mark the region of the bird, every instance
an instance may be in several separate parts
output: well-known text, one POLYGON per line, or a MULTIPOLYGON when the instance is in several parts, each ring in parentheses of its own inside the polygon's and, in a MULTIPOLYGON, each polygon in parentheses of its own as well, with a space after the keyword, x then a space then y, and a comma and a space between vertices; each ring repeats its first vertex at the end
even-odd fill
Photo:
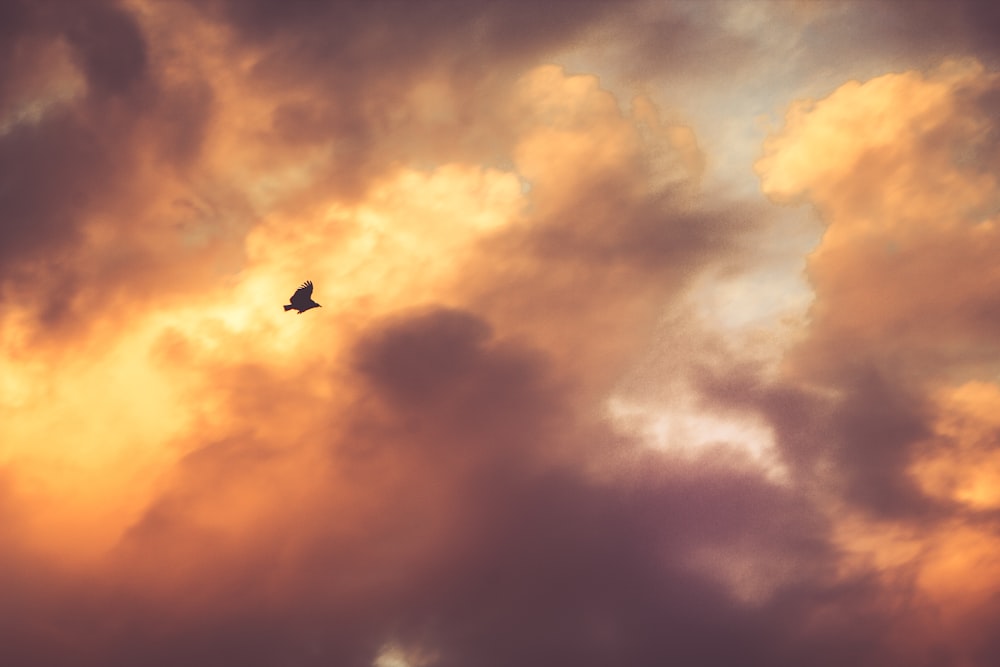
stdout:
POLYGON ((320 307, 322 305, 312 300, 313 284, 311 280, 306 280, 295 292, 290 298, 290 303, 283 306, 285 311, 293 310, 297 310, 300 315, 305 311, 315 307, 320 307))

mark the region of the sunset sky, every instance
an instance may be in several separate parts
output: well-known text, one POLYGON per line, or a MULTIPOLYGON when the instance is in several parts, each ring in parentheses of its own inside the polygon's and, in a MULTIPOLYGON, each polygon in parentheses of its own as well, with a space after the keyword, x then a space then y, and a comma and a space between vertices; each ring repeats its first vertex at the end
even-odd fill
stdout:
POLYGON ((0 664, 16 667, 995 667, 1000 661, 1000 13, 993 0, 387 1, 247 0, 0 0, 0 664), (299 315, 281 308, 306 279, 322 307, 299 315))

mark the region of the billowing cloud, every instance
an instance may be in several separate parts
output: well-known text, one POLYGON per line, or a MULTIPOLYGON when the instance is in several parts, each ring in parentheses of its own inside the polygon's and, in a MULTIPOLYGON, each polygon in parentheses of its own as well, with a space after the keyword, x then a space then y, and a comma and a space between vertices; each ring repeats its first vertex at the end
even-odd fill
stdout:
MULTIPOLYGON (((749 161, 719 177, 719 139, 759 121, 721 108, 690 124, 661 84, 712 92, 806 44, 811 30, 834 37, 857 8, 847 3, 712 4, 708 22, 686 5, 610 4, 251 2, 164 3, 87 1, 76 4, 0 2, 0 523, 0 657, 24 665, 321 665, 398 666, 603 664, 988 665, 996 659, 995 481, 992 245, 996 79, 987 56, 847 83, 816 100, 773 99, 792 106, 756 166, 764 196, 725 178, 752 174, 749 161), (795 217, 778 207, 809 202, 825 229, 808 257, 778 242, 795 217), (294 316, 279 306, 307 278, 323 308, 294 316), (804 288, 789 256, 805 268, 813 305, 773 296, 804 288)), ((732 162, 760 146, 735 145, 732 162)))
MULTIPOLYGON (((987 641, 977 634, 984 618, 996 618, 985 591, 995 587, 991 552, 995 531, 990 486, 993 444, 990 439, 995 370, 993 265, 989 257, 997 211, 997 188, 992 161, 996 130, 990 101, 995 97, 996 76, 974 61, 952 61, 929 73, 888 74, 863 83, 849 82, 823 100, 799 102, 790 109, 785 128, 765 145, 764 157, 757 163, 765 191, 778 202, 810 201, 827 225, 822 241, 808 259, 808 274, 816 294, 808 336, 788 360, 791 373, 828 395, 825 425, 829 448, 818 457, 839 472, 843 499, 870 516, 843 534, 846 542, 892 569, 910 567, 913 590, 939 613, 948 632, 962 634, 974 645, 987 641), (891 515, 902 518, 889 538, 876 536, 891 515), (966 574, 977 562, 975 584, 966 574)), ((984 648, 968 660, 984 660, 984 648)))

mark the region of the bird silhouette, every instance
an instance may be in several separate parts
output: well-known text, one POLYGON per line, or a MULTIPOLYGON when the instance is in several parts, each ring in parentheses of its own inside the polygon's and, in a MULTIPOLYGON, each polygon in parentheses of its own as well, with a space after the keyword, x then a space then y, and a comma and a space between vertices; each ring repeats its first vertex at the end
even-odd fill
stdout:
POLYGON ((321 307, 321 305, 312 300, 313 285, 312 281, 306 281, 300 286, 290 298, 290 303, 283 306, 285 311, 294 310, 301 314, 305 311, 315 307, 321 307))

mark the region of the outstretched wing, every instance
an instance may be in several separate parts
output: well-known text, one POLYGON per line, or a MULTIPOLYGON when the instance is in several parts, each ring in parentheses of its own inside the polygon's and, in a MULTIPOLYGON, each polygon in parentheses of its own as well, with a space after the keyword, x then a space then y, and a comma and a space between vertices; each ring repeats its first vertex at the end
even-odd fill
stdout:
POLYGON ((311 303, 311 297, 313 290, 313 283, 310 281, 306 281, 295 292, 290 299, 290 305, 296 308, 303 309, 311 303))
POLYGON ((298 289, 293 296, 292 299, 299 298, 307 300, 305 301, 311 300, 313 289, 313 285, 312 281, 305 281, 298 289))

